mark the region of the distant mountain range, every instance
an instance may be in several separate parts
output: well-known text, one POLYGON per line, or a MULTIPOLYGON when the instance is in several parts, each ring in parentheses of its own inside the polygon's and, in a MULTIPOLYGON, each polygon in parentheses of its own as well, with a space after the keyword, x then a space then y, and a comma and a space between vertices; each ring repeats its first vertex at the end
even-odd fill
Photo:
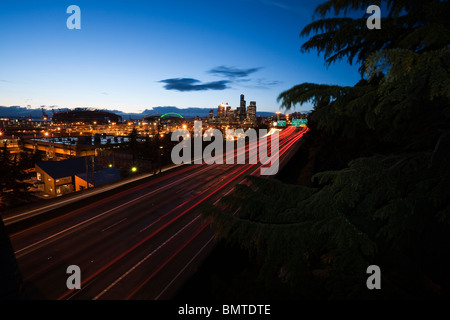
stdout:
MULTIPOLYGON (((141 119, 146 116, 157 115, 162 115, 171 112, 177 113, 186 118, 195 118, 196 116, 203 117, 208 117, 211 108, 200 108, 196 107, 186 108, 180 108, 173 106, 159 106, 151 109, 147 109, 140 113, 128 113, 117 110, 104 110, 106 111, 114 113, 122 117, 123 120, 134 119, 141 119)), ((6 106, 0 106, 0 118, 30 118, 34 120, 38 120, 42 119, 42 112, 41 108, 31 108, 16 106, 4 107, 6 106)), ((46 114, 51 118, 54 112, 67 111, 72 110, 68 108, 53 108, 43 107, 46 114)), ((257 116, 266 117, 275 116, 275 112, 266 112, 257 112, 257 116)), ((214 108, 214 114, 217 115, 217 110, 214 108)))

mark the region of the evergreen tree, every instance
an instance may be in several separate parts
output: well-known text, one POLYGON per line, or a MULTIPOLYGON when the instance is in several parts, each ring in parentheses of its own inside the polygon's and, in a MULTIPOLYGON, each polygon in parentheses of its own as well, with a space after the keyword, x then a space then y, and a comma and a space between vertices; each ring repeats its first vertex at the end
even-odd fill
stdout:
POLYGON ((137 129, 134 127, 132 131, 129 135, 129 145, 130 151, 132 155, 133 159, 133 163, 137 160, 138 150, 138 140, 137 142, 138 133, 137 129))
POLYGON ((218 235, 245 248, 254 256, 260 267, 260 278, 272 285, 290 284, 292 297, 311 297, 320 292, 319 298, 400 298, 450 297, 450 262, 450 170, 448 164, 450 157, 450 44, 449 2, 434 0, 403 0, 381 1, 380 6, 388 10, 387 16, 382 18, 382 30, 367 30, 365 10, 373 1, 330 0, 317 7, 316 13, 320 18, 304 28, 302 35, 312 35, 301 48, 305 51, 314 50, 324 54, 326 65, 342 59, 359 65, 362 78, 353 88, 305 83, 279 94, 279 100, 286 109, 311 101, 315 107, 309 119, 310 131, 305 139, 304 147, 314 168, 311 182, 308 186, 286 185, 276 180, 249 178, 251 185, 239 186, 238 191, 223 199, 221 208, 210 207, 206 214, 212 216, 218 235), (382 273, 382 291, 371 291, 366 288, 367 268, 371 264, 380 265, 382 273), (355 9, 365 12, 358 20, 344 15, 355 9), (326 17, 334 12, 337 17, 326 17))
POLYGON ((24 170, 29 168, 28 165, 27 157, 18 155, 18 154, 11 155, 5 143, 1 149, 0 162, 0 208, 4 209, 23 200, 27 201, 29 199, 28 186, 27 184, 23 182, 27 175, 24 170))

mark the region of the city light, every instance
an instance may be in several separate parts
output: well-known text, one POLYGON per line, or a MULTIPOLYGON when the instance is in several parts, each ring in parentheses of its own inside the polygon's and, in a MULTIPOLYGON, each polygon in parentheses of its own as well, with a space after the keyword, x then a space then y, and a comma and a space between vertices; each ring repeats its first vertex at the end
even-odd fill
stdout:
MULTIPOLYGON (((229 172, 214 166, 199 167, 195 166, 183 166, 179 168, 172 168, 171 139, 174 130, 184 129, 184 139, 214 137, 219 143, 221 139, 214 136, 214 131, 221 133, 225 141, 231 141, 246 137, 241 133, 235 137, 232 133, 225 136, 227 129, 246 131, 253 128, 245 124, 252 123, 241 114, 237 118, 230 112, 228 117, 210 121, 199 116, 195 119, 180 119, 148 120, 149 127, 142 127, 143 122, 127 120, 122 122, 106 123, 100 118, 91 119, 81 122, 74 121, 66 122, 62 121, 45 123, 37 120, 33 125, 8 122, 0 123, 1 140, 11 152, 19 153, 22 149, 30 154, 40 152, 44 159, 33 168, 36 173, 30 179, 33 190, 41 198, 54 198, 89 189, 98 188, 105 184, 110 184, 109 188, 116 189, 127 183, 126 177, 130 177, 137 187, 128 189, 132 193, 154 187, 158 189, 161 181, 168 186, 180 184, 181 188, 190 186, 199 173, 208 172, 211 177, 217 177, 217 182, 195 203, 186 203, 192 210, 212 196, 219 196, 247 173, 254 171, 261 174, 256 164, 243 165, 238 164, 229 172), (164 172, 170 167, 171 172, 142 183, 138 182, 142 178, 164 172), (137 133, 135 145, 143 147, 132 150, 131 134, 135 129, 137 133), (138 159, 143 155, 147 158, 138 164, 131 158, 133 151, 138 159), (191 131, 197 122, 201 130, 191 131), (147 146, 152 147, 144 153, 138 154, 147 146), (65 175, 59 177, 60 171, 65 175)), ((286 151, 300 133, 293 133, 294 127, 280 135, 283 140, 280 149, 269 156, 263 156, 260 164, 271 169, 273 160, 286 151)), ((129 223, 125 217, 118 221, 106 221, 103 230, 110 230, 117 225, 129 223)), ((174 207, 164 214, 175 212, 180 218, 188 209, 174 207)), ((274 118, 273 115, 260 119, 260 123, 269 128, 274 118)), ((256 152, 262 140, 254 144, 248 144, 249 152, 256 152)), ((179 194, 168 192, 164 196, 176 198, 179 194)), ((134 207, 124 205, 119 209, 127 210, 134 207)), ((84 199, 86 192, 80 192, 79 196, 84 199)), ((133 198, 132 202, 141 201, 139 197, 133 198)), ((199 183, 205 176, 198 175, 199 183)), ((159 197, 159 193, 154 196, 159 197)))

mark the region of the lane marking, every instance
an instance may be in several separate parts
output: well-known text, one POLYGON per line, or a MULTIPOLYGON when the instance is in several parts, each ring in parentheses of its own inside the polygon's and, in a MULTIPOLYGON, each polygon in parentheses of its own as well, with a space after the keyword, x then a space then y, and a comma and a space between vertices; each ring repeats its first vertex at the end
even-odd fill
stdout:
POLYGON ((128 219, 126 218, 125 218, 121 220, 106 228, 101 231, 103 232, 121 223, 126 220, 128 219))
POLYGON ((167 284, 165 288, 155 297, 155 300, 158 300, 160 297, 172 284, 185 270, 197 257, 209 244, 213 239, 214 241, 214 236, 212 236, 208 241, 195 255, 182 269, 172 280, 169 284, 167 284))
POLYGON ((137 268, 146 261, 164 246, 179 234, 191 225, 195 221, 201 216, 197 215, 190 223, 186 225, 155 249, 149 254, 142 259, 136 264, 126 272, 119 277, 100 293, 92 299, 97 300, 106 293, 113 287, 122 280, 126 277, 137 268))
MULTIPOLYGON (((36 212, 41 211, 55 207, 55 208, 60 206, 66 203, 72 202, 76 202, 81 200, 84 198, 115 189, 124 185, 135 182, 139 180, 148 178, 149 177, 154 176, 154 174, 149 174, 142 176, 129 180, 117 184, 109 187, 105 187, 101 189, 95 190, 88 194, 84 194, 79 196, 52 204, 19 214, 4 218, 5 225, 11 220, 15 220, 25 215, 31 215, 30 218, 34 216, 32 213, 36 212)), ((165 171, 178 167, 182 165, 176 165, 167 169, 165 171)))
MULTIPOLYGON (((178 215, 143 239, 121 254, 113 259, 108 263, 93 273, 83 280, 82 286, 84 286, 94 279, 105 270, 112 266, 112 265, 149 240, 177 220, 189 212, 194 208, 214 194, 226 186, 246 172, 251 169, 255 165, 250 165, 246 168, 244 170, 234 177, 229 181, 219 187, 204 197, 196 203, 178 215)), ((62 300, 71 295, 72 291, 67 291, 56 299, 58 300, 62 300)))
MULTIPOLYGON (((123 204, 90 218, 70 227, 63 230, 47 237, 25 247, 14 252, 16 255, 20 253, 25 250, 29 249, 40 244, 44 242, 52 239, 58 236, 71 230, 79 227, 87 223, 97 219, 105 215, 132 203, 140 200, 153 194, 158 192, 163 189, 167 188, 173 185, 180 183, 180 181, 176 181, 169 184, 159 188, 147 194, 138 197, 123 204)), ((190 178, 191 176, 198 175, 198 172, 181 179, 186 180, 190 178)), ((202 172, 210 168, 208 167, 200 171, 202 172)))

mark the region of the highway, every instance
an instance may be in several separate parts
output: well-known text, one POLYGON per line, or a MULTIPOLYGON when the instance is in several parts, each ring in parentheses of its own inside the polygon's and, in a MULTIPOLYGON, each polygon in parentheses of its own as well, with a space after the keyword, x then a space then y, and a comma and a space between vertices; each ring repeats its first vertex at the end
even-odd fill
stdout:
MULTIPOLYGON (((98 200, 66 210, 60 215, 34 225, 10 235, 11 240, 24 283, 26 296, 30 299, 133 300, 145 300, 170 299, 214 246, 214 230, 201 214, 202 204, 215 203, 225 195, 233 191, 235 185, 243 182, 248 175, 260 175, 261 163, 253 164, 193 164, 176 167, 162 175, 157 175, 152 179, 111 195, 107 193, 98 200), (65 284, 69 275, 65 272, 69 265, 78 265, 81 270, 81 289, 69 290, 65 284)), ((280 156, 280 163, 309 129, 289 127, 279 133, 280 143, 279 153, 271 156, 280 156)), ((255 144, 247 148, 256 148, 255 144)))

